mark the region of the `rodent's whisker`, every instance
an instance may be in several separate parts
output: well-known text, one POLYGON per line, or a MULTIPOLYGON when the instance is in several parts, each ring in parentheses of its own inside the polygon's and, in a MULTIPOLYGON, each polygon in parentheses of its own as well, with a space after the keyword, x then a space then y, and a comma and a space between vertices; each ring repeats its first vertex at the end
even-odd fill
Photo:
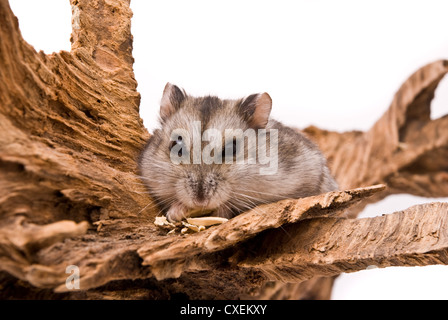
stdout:
POLYGON ((222 204, 223 205, 231 212, 235 211, 237 212, 241 212, 241 208, 236 206, 236 205, 232 203, 229 201, 222 204))
POLYGON ((157 204, 160 206, 164 206, 168 204, 170 205, 175 202, 176 202, 177 199, 173 196, 172 196, 158 202, 157 204))
POLYGON ((254 210, 254 212, 258 214, 262 214, 262 212, 256 207, 262 204, 266 204, 271 202, 270 201, 259 199, 257 201, 258 203, 253 202, 252 200, 243 196, 243 199, 239 198, 233 199, 233 200, 238 202, 238 203, 242 204, 244 209, 249 210, 254 210))
MULTIPOLYGON (((247 199, 247 200, 251 202, 254 206, 246 209, 251 210, 252 210, 259 215, 264 213, 262 212, 261 212, 259 208, 257 208, 253 202, 247 199)), ((284 226, 280 226, 280 227, 286 234, 290 239, 291 237, 291 235, 282 227, 284 226)), ((264 201, 259 204, 264 204, 271 203, 268 201, 264 201)), ((236 199, 239 200, 241 201, 241 199, 236 199)))
MULTIPOLYGON (((245 209, 249 210, 253 210, 257 215, 261 215, 264 213, 262 212, 261 212, 259 208, 256 207, 258 206, 251 206, 253 207, 248 207, 245 209)), ((280 226, 280 227, 285 233, 290 239, 291 237, 291 235, 282 227, 284 226, 280 226)))
POLYGON ((139 211, 138 214, 142 213, 144 211, 149 207, 149 209, 150 209, 154 208, 155 204, 151 202, 149 202, 146 206, 139 211))
MULTIPOLYGON (((258 190, 253 190, 246 188, 245 187, 244 191, 248 191, 248 192, 257 194, 266 195, 272 196, 280 200, 289 199, 291 199, 291 197, 286 196, 282 196, 278 194, 269 193, 265 192, 257 191, 258 190)), ((248 194, 240 193, 246 195, 248 194)))
POLYGON ((228 202, 234 205, 234 206, 238 206, 239 211, 244 210, 248 210, 253 208, 257 206, 252 202, 252 203, 245 201, 242 199, 233 199, 228 202))
MULTIPOLYGON (((140 213, 147 209, 150 209, 157 208, 163 205, 166 206, 171 206, 175 201, 176 203, 176 198, 173 196, 156 203, 150 202, 141 210, 138 212, 140 213)), ((161 212, 160 209, 159 211, 161 212)))
POLYGON ((231 205, 225 202, 222 204, 229 212, 232 212, 234 210, 228 205, 231 205))
POLYGON ((233 192, 231 193, 237 196, 236 199, 239 200, 243 200, 239 197, 241 197, 246 200, 253 204, 253 206, 256 206, 262 204, 271 203, 272 201, 260 198, 253 197, 243 193, 239 193, 231 191, 233 192), (253 201, 250 200, 255 200, 253 201), (254 202, 255 201, 256 201, 256 203, 254 202))

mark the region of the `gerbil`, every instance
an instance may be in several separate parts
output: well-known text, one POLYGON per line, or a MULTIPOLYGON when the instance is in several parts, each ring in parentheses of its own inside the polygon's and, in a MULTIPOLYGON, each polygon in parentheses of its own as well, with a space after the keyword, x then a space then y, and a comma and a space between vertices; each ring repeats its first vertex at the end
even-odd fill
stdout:
POLYGON ((254 94, 242 99, 234 100, 222 100, 214 96, 192 97, 176 86, 168 83, 164 90, 160 107, 160 128, 154 131, 140 157, 139 166, 141 176, 148 189, 150 194, 169 221, 179 221, 195 212, 196 215, 213 211, 212 215, 228 218, 261 204, 274 202, 289 198, 300 198, 337 190, 337 184, 331 175, 326 164, 326 160, 316 145, 303 135, 295 130, 269 118, 273 101, 267 93, 254 94), (247 133, 258 132, 255 147, 248 142, 249 136, 234 136, 232 140, 222 138, 204 139, 207 129, 226 137, 226 129, 247 133), (269 163, 263 162, 259 152, 265 137, 269 163), (245 156, 244 163, 237 163, 237 154, 245 156), (208 146, 208 153, 200 154, 208 146), (235 160, 231 163, 226 163, 226 159, 235 160), (203 138, 199 141, 195 140, 194 136, 203 138), (184 161, 172 161, 176 157, 184 161), (207 154, 211 155, 207 162, 207 154), (277 141, 273 138, 277 135, 277 141))

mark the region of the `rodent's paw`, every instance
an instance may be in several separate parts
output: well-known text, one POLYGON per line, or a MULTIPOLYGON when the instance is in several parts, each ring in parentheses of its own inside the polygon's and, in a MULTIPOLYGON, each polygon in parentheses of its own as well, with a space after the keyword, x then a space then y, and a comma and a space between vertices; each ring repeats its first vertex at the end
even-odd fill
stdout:
POLYGON ((233 213, 231 210, 224 206, 221 206, 211 214, 211 216, 218 217, 220 217, 228 219, 232 218, 234 214, 233 213))
POLYGON ((188 210, 186 207, 179 203, 174 203, 169 209, 167 212, 166 217, 168 221, 173 223, 178 222, 187 217, 188 210))

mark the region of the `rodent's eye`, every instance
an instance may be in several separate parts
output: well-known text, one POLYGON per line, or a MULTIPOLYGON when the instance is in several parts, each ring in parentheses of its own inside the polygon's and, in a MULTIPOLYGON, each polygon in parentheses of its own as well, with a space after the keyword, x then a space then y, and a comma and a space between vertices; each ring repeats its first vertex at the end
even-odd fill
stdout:
POLYGON ((222 157, 224 160, 227 154, 227 157, 231 157, 232 155, 233 159, 235 159, 237 152, 237 144, 236 139, 233 139, 233 141, 225 145, 222 151, 222 157))
POLYGON ((171 141, 169 147, 170 152, 171 152, 174 146, 179 146, 179 149, 177 153, 178 156, 181 157, 183 156, 183 151, 185 147, 182 136, 178 136, 176 141, 171 141))

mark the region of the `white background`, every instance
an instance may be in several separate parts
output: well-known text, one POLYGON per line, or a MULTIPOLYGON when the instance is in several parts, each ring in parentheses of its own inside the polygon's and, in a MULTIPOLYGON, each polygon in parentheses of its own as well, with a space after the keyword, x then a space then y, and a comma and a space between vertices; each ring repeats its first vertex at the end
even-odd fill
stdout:
MULTIPOLYGON (((215 94, 223 98, 237 98, 257 92, 267 91, 273 99, 273 116, 287 124, 301 128, 312 124, 322 128, 339 131, 369 129, 388 107, 394 93, 408 76, 420 67, 437 59, 448 59, 448 1, 377 0, 373 1, 235 1, 154 1, 132 0, 135 72, 142 98, 141 114, 149 130, 155 129, 159 101, 166 81, 175 83, 194 95, 215 94)), ((333 293, 333 299, 448 299, 448 266, 432 266, 428 267, 377 269, 342 275, 337 279, 333 293)), ((10 4, 18 18, 23 37, 38 50, 48 53, 61 50, 70 50, 71 14, 69 0, 10 0, 10 4)), ((432 201, 447 201, 448 199, 426 199, 404 195, 390 196, 380 203, 368 206, 361 217, 390 213, 420 203, 432 201)), ((448 79, 444 79, 437 90, 432 106, 432 119, 448 113, 448 79)))

